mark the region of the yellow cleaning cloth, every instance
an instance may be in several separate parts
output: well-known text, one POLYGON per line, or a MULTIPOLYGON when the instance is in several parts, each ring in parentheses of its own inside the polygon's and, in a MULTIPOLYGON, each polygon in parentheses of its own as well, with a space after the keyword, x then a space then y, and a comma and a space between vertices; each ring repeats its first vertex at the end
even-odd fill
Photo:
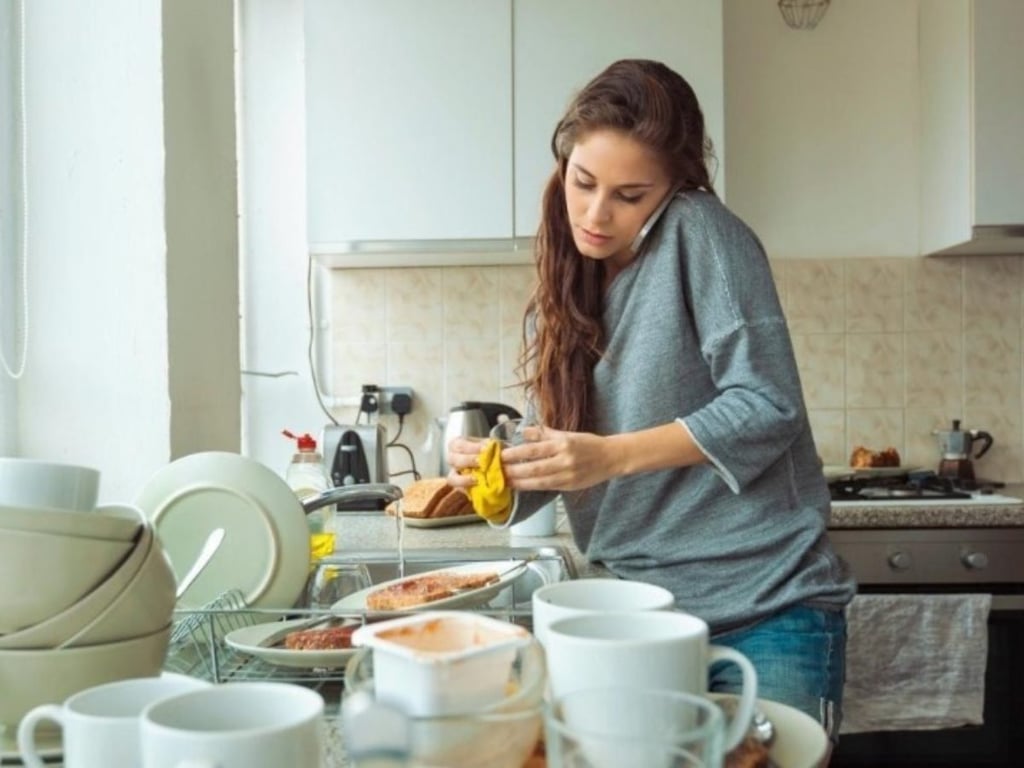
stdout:
POLYGON ((497 440, 488 440, 478 457, 478 467, 463 469, 462 474, 471 474, 477 483, 468 490, 473 508, 476 514, 491 522, 498 524, 504 523, 511 511, 512 491, 506 484, 501 462, 501 446, 497 440))

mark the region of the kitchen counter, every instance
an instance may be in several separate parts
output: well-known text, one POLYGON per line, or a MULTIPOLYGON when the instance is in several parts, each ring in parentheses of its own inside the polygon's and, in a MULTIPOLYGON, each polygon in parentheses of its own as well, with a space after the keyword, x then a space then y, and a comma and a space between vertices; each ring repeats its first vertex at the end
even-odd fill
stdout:
MULTIPOLYGON (((1010 527, 1024 527, 1024 503, 963 505, 955 501, 938 501, 919 505, 872 503, 845 503, 833 506, 829 525, 829 529, 1010 527)), ((580 577, 597 576, 608 573, 604 568, 587 562, 575 545, 563 517, 556 535, 548 537, 512 537, 507 530, 494 529, 482 522, 447 527, 425 528, 406 527, 403 531, 403 545, 408 548, 505 546, 518 543, 528 546, 547 545, 561 546, 570 554, 580 577)), ((377 514, 341 513, 337 523, 339 549, 373 549, 394 546, 397 540, 396 520, 377 514)), ((1024 498, 1024 484, 1015 484, 999 490, 1003 496, 1024 498)))
MULTIPOLYGON (((829 525, 829 529, 913 528, 1024 527, 1024 503, 963 504, 954 499, 926 502, 900 502, 887 504, 883 502, 846 502, 833 506, 829 525)), ((1024 484, 1014 484, 998 490, 1001 496, 1008 497, 1024 498, 1024 484)))

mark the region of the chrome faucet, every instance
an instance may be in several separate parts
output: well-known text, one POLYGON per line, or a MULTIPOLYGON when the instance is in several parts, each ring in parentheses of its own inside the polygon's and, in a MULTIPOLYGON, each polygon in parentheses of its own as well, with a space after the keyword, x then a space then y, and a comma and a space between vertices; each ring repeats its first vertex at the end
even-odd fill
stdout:
POLYGON ((357 484, 337 486, 326 490, 318 495, 302 500, 302 507, 307 515, 318 509, 327 506, 345 502, 375 501, 394 502, 402 498, 403 492, 398 486, 386 483, 357 483, 357 484))

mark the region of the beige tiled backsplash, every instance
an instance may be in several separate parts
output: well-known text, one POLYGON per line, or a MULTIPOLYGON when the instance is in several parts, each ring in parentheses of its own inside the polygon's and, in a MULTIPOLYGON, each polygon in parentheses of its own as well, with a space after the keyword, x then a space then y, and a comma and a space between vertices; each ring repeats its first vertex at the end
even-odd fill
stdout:
MULTIPOLYGON (((1022 329, 1024 325, 1024 258, 1017 256, 916 258, 912 259, 774 260, 772 266, 789 324, 815 438, 825 464, 845 463, 853 446, 897 447, 906 464, 933 468, 939 460, 933 429, 947 428, 956 417, 965 429, 983 429, 994 436, 994 447, 975 464, 978 476, 1013 482, 1024 482, 1024 394, 1022 390, 1022 329)), ((331 325, 332 395, 355 396, 363 383, 412 386, 416 395, 414 411, 407 419, 399 440, 413 450, 421 473, 436 474, 438 454, 432 421, 462 399, 494 400, 522 406, 514 372, 521 338, 521 314, 532 286, 533 266, 335 270, 331 325)), ((390 455, 392 473, 409 468, 407 455, 393 449, 390 455)), ((355 419, 354 408, 334 411, 342 421, 355 419)), ((392 438, 398 426, 394 417, 384 417, 392 438)))

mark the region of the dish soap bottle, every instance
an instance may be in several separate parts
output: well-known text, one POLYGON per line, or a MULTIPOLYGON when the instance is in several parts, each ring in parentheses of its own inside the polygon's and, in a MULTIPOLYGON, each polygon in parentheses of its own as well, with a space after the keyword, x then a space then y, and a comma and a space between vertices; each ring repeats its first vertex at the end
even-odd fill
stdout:
MULTIPOLYGON (((285 479, 300 501, 319 495, 332 486, 323 463, 322 454, 318 451, 316 440, 309 434, 296 435, 287 430, 282 430, 285 436, 296 441, 297 450, 286 470, 285 479)), ((309 513, 306 518, 310 533, 311 559, 315 561, 334 552, 335 536, 333 505, 329 505, 309 513)))

